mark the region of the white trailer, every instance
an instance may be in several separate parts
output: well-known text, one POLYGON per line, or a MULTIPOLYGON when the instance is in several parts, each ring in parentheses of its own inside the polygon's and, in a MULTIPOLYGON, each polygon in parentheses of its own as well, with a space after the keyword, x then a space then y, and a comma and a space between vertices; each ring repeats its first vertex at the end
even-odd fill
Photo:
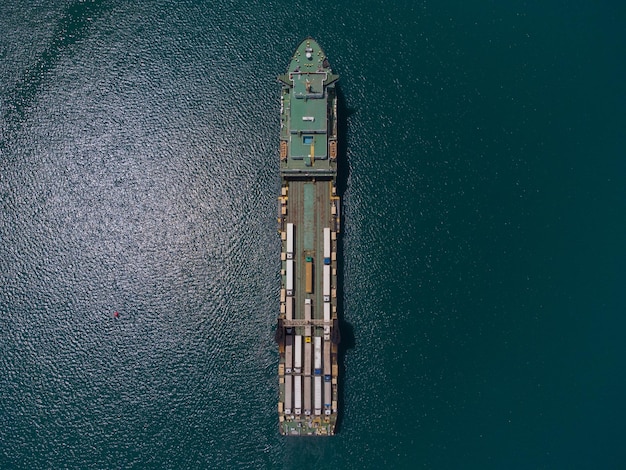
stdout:
POLYGON ((292 223, 288 223, 287 226, 287 245, 286 249, 287 257, 289 260, 293 259, 294 249, 294 224, 292 223))
POLYGON ((325 260, 330 258, 331 256, 331 230, 328 226, 328 228, 324 228, 324 255, 323 255, 325 260))
POLYGON ((306 375, 304 377, 304 414, 308 416, 311 414, 311 377, 306 375))
POLYGON ((322 342, 322 338, 317 335, 314 339, 314 373, 317 377, 317 375, 321 375, 322 361, 322 353, 321 348, 322 342))
POLYGON ((303 374, 308 375, 312 374, 311 373, 311 351, 311 346, 310 337, 306 337, 305 340, 306 340, 304 346, 304 367, 303 374))
POLYGON ((323 267, 323 294, 325 303, 330 301, 331 287, 331 266, 325 264, 323 267))
POLYGON ((297 374, 294 378, 294 407, 296 415, 300 415, 302 410, 302 401, 301 376, 297 374))
POLYGON ((293 279, 294 265, 294 261, 292 260, 287 260, 286 263, 286 286, 287 296, 292 296, 293 294, 293 279))
POLYGON ((324 375, 326 376, 330 376, 331 374, 331 363, 330 359, 331 355, 331 346, 330 341, 324 341, 323 350, 323 363, 324 375))
MULTIPOLYGON (((304 318, 306 321, 311 320, 312 316, 312 308, 311 299, 305 299, 304 318)), ((307 337, 311 335, 311 327, 307 325, 306 327, 305 325, 305 336, 308 336, 307 337)))
POLYGON ((323 348, 323 355, 324 377, 324 409, 325 415, 331 415, 332 391, 332 378, 331 373, 332 369, 331 360, 331 345, 330 341, 324 341, 323 348))
POLYGON ((330 330, 331 310, 331 303, 329 302, 325 302, 324 305, 324 340, 330 340, 330 330))
POLYGON ((292 320, 293 318, 293 302, 294 300, 292 296, 288 296, 285 303, 286 309, 286 319, 288 320, 292 320))
POLYGON ((291 374, 292 370, 293 352, 293 335, 287 334, 285 338, 285 374, 291 374))
POLYGON ((295 335, 294 340, 293 362, 294 372, 298 374, 301 373, 302 361, 302 335, 295 335))
POLYGON ((322 406, 322 385, 321 376, 314 376, 314 411, 315 415, 320 415, 322 406))
POLYGON ((331 381, 325 381, 324 384, 324 403, 325 415, 330 415, 331 413, 332 388, 332 386, 331 381))
POLYGON ((289 416, 292 412, 292 375, 286 375, 285 378, 285 414, 289 416))

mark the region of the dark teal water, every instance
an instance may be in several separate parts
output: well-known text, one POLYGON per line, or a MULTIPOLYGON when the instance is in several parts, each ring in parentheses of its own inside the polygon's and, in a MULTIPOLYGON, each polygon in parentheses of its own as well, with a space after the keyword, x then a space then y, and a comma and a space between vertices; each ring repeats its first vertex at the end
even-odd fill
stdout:
POLYGON ((106 1, 12 2, 0 8, 0 468, 523 468, 620 468, 624 464, 626 284, 626 173, 625 10, 615 2, 360 2, 349 5, 327 1, 120 2, 106 1), (275 231, 279 91, 275 76, 283 72, 297 43, 309 34, 321 42, 341 80, 344 140, 343 333, 343 412, 338 435, 330 439, 293 439, 278 436, 274 327, 278 303, 279 240, 275 231))

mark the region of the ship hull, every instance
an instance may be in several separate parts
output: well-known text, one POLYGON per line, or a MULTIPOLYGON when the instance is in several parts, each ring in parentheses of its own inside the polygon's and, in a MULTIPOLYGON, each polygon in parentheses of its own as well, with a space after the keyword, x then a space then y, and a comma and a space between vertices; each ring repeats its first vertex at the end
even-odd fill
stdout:
POLYGON ((283 435, 334 435, 338 413, 338 349, 339 337, 337 310, 337 243, 340 230, 340 199, 337 192, 337 98, 335 86, 338 76, 333 74, 322 48, 309 37, 299 45, 292 58, 286 74, 279 76, 281 84, 281 108, 280 161, 281 187, 278 222, 282 245, 280 310, 276 335, 279 352, 279 430, 283 435))

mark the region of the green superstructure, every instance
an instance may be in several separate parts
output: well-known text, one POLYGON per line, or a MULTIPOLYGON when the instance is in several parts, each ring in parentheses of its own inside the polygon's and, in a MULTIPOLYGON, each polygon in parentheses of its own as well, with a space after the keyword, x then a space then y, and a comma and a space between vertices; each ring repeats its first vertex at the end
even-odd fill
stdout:
POLYGON ((280 311, 276 336, 279 347, 279 420, 281 433, 287 435, 334 435, 338 409, 338 380, 337 347, 340 338, 337 317, 337 237, 340 230, 340 201, 336 190, 337 167, 337 101, 335 84, 339 77, 333 73, 324 52, 313 39, 309 38, 299 44, 285 74, 278 77, 282 84, 281 103, 280 165, 281 179, 280 212, 278 220, 282 243, 280 311))

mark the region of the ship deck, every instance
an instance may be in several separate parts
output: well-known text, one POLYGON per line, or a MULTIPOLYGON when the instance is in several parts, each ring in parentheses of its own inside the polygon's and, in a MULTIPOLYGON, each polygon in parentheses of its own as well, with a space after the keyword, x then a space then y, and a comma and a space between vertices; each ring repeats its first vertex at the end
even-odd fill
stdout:
POLYGON ((337 235, 340 229, 340 205, 336 190, 337 154, 336 97, 334 83, 338 78, 331 70, 319 45, 309 38, 302 42, 296 51, 289 66, 288 73, 278 78, 283 84, 281 99, 280 169, 282 184, 280 203, 279 227, 282 243, 281 264, 282 290, 277 340, 279 344, 279 417, 281 433, 287 435, 333 435, 337 418, 337 386, 338 380, 337 345, 339 338, 337 323, 337 259, 336 255, 337 235))
MULTIPOLYGON (((295 231, 294 243, 297 248, 294 255, 295 263, 295 283, 294 300, 296 305, 304 305, 305 297, 311 299, 314 306, 323 306, 322 287, 323 237, 323 228, 330 227, 332 223, 331 204, 331 193, 332 183, 328 181, 290 181, 288 191, 289 197, 287 207, 288 215, 285 222, 294 223, 295 231), (313 258, 313 294, 305 294, 305 258, 308 256, 313 258)), ((323 318, 321 308, 313 308, 313 318, 323 318)), ((300 313, 299 308, 295 311, 300 313)))
MULTIPOLYGON (((336 262, 337 210, 338 198, 334 193, 333 180, 287 180, 286 184, 285 213, 283 219, 284 225, 293 224, 293 288, 280 297, 294 306, 290 315, 285 312, 284 327, 293 328, 283 348, 292 348, 288 354, 281 356, 281 367, 279 371, 281 378, 281 399, 285 410, 291 409, 292 413, 285 413, 281 418, 281 432, 288 435, 332 435, 336 419, 337 397, 337 345, 332 343, 330 336, 331 325, 336 316, 336 262), (295 380, 301 381, 303 399, 300 413, 295 413, 297 407, 291 405, 291 394, 285 390, 285 382, 295 380), (324 228, 330 231, 330 256, 327 263, 330 273, 328 296, 324 295, 324 259, 325 243, 324 228), (316 376, 325 381, 320 393, 327 396, 319 400, 325 404, 319 415, 315 412, 314 381, 316 376), (302 344, 301 368, 296 368, 293 346, 297 336, 302 344), (315 336, 320 340, 320 368, 316 370, 314 362, 314 348, 315 336), (307 289, 307 263, 312 263, 312 281, 307 289), (309 314, 305 306, 306 302, 310 302, 309 314), (325 302, 329 311, 325 315, 324 308, 325 302)), ((283 248, 283 262, 287 264, 288 250, 285 233, 283 248)), ((289 388, 294 387, 295 382, 290 382, 289 388)), ((285 268, 283 275, 288 276, 285 268)))

